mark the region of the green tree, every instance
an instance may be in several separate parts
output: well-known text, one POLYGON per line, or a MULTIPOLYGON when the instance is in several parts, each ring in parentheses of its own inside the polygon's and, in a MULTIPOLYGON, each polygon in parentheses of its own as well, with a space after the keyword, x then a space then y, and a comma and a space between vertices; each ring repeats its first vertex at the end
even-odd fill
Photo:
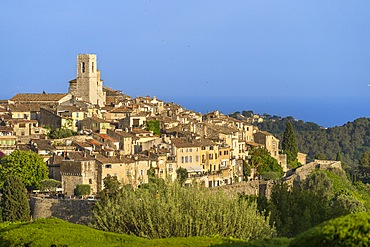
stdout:
POLYGON ((35 153, 29 151, 15 150, 14 152, 1 158, 0 163, 0 187, 2 187, 5 180, 8 175, 15 175, 19 176, 24 184, 28 190, 40 188, 40 182, 43 180, 48 178, 48 169, 46 165, 41 156, 35 153))
POLYGON ((26 189, 22 181, 18 176, 11 175, 6 178, 4 184, 3 191, 1 199, 2 219, 4 221, 8 221, 12 222, 17 221, 30 221, 30 208, 27 197, 26 189))
POLYGON ((298 148, 296 138, 293 127, 291 123, 292 122, 287 122, 285 131, 283 135, 282 148, 282 149, 287 156, 287 161, 289 165, 293 168, 296 168, 298 165, 297 154, 298 156, 298 148))
POLYGON ((61 128, 56 128, 56 129, 49 132, 48 136, 52 139, 58 139, 70 137, 74 135, 76 135, 77 134, 70 129, 63 127, 61 128))
POLYGON ((74 191, 74 195, 79 196, 85 196, 90 194, 91 192, 91 186, 88 184, 81 184, 77 185, 74 191))
POLYGON ((53 179, 45 179, 40 182, 40 190, 43 191, 47 191, 56 192, 57 188, 61 188, 62 187, 61 182, 53 179))
POLYGON ((256 148, 251 151, 251 167, 256 169, 257 173, 257 175, 260 175, 266 179, 275 179, 280 178, 282 177, 284 173, 282 168, 278 163, 278 161, 274 158, 270 156, 270 154, 266 148, 256 148))
POLYGON ((146 124, 146 129, 153 132, 154 134, 159 135, 161 134, 160 129, 160 121, 158 120, 153 120, 151 121, 147 121, 146 124))
POLYGON ((99 195, 102 200, 104 200, 109 197, 113 197, 114 195, 118 193, 121 187, 121 183, 118 180, 116 176, 113 176, 109 175, 103 179, 104 187, 104 189, 103 190, 99 192, 99 195))
POLYGON ((181 185, 184 185, 187 178, 188 178, 188 174, 187 169, 181 167, 176 170, 177 175, 177 179, 181 185))

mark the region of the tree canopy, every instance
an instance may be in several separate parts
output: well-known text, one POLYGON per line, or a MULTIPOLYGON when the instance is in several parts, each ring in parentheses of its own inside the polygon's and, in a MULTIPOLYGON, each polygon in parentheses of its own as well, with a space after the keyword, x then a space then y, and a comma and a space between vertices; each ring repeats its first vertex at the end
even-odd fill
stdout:
POLYGON ((0 187, 2 187, 8 175, 15 175, 19 176, 24 184, 29 190, 34 189, 40 188, 40 182, 43 180, 48 178, 48 169, 46 165, 41 156, 35 153, 29 151, 15 150, 14 152, 1 158, 0 163, 0 187))
POLYGON ((284 134, 283 133, 282 148, 283 152, 287 155, 287 159, 288 165, 289 165, 293 168, 296 168, 298 165, 297 157, 298 153, 298 148, 296 138, 294 131, 293 126, 290 121, 286 123, 286 128, 284 134))
POLYGON ((28 201, 25 187, 22 181, 18 176, 11 175, 6 177, 4 184, 3 193, 2 192, 1 202, 2 220, 5 221, 15 222, 16 221, 30 221, 30 207, 28 201))
POLYGON ((250 167, 256 170, 257 174, 255 175, 260 176, 261 176, 266 179, 277 179, 282 177, 284 173, 282 168, 278 163, 278 162, 275 158, 271 157, 269 151, 265 148, 255 148, 250 152, 251 158, 250 163, 250 167))

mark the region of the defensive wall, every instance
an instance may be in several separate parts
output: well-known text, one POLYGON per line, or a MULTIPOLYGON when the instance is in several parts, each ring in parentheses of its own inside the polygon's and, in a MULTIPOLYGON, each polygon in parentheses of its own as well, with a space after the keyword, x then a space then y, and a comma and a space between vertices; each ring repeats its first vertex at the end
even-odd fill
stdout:
POLYGON ((89 221, 90 215, 95 202, 93 201, 82 200, 66 199, 43 198, 35 197, 30 199, 31 215, 33 220, 41 218, 48 218, 52 217, 57 218, 73 223, 87 225, 89 221))

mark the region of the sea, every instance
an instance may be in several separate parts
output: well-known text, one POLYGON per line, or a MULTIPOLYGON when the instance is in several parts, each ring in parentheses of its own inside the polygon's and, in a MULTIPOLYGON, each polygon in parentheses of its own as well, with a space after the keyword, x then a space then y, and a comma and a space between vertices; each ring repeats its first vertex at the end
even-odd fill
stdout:
POLYGON ((241 112, 251 110, 256 114, 266 114, 284 117, 291 116, 298 120, 302 120, 306 122, 313 122, 323 127, 327 127, 341 126, 358 118, 365 117, 370 118, 370 98, 366 97, 322 97, 261 97, 250 97, 222 96, 218 97, 212 96, 173 96, 163 100, 170 102, 174 102, 181 105, 187 109, 203 113, 211 112, 217 110, 226 115, 237 111, 241 112))

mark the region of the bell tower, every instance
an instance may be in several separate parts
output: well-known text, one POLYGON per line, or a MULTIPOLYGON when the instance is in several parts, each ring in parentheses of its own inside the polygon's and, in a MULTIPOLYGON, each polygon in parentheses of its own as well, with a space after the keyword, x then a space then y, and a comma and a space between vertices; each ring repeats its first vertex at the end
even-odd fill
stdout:
POLYGON ((70 84, 69 91, 72 95, 81 100, 95 105, 104 106, 105 102, 105 99, 102 86, 102 81, 100 78, 100 72, 97 68, 97 58, 95 54, 78 54, 77 59, 77 76, 76 80, 71 81, 70 84))

